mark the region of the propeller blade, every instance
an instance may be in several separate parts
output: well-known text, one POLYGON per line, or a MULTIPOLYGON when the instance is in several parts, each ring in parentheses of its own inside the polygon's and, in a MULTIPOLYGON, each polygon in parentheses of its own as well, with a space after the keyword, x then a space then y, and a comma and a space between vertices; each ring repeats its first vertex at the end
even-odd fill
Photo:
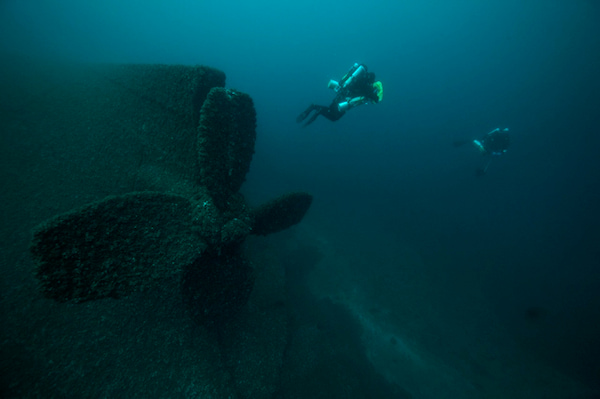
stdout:
POLYGON ((189 200, 181 196, 151 192, 142 192, 110 197, 48 220, 36 228, 31 248, 36 268, 36 274, 40 281, 45 296, 60 301, 80 302, 107 297, 118 297, 159 284, 161 280, 179 274, 185 265, 192 263, 205 249, 206 245, 195 231, 193 223, 193 206, 189 200))

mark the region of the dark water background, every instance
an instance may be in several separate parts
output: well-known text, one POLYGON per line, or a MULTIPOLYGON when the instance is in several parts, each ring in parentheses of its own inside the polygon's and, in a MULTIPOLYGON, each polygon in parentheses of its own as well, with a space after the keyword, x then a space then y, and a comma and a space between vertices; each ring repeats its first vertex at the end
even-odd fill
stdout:
POLYGON ((303 189, 313 193, 315 201, 305 222, 344 243, 337 250, 363 254, 364 268, 356 274, 375 275, 391 272, 368 261, 368 254, 396 245, 412 247, 445 286, 445 295, 461 303, 461 296, 470 289, 484 292, 490 311, 524 350, 590 385, 599 387, 600 375, 600 163, 598 159, 600 114, 600 3, 593 1, 375 1, 365 2, 305 1, 296 3, 259 0, 250 2, 140 1, 119 2, 41 1, 34 5, 10 0, 0 3, 0 38, 3 54, 54 61, 189 64, 204 64, 226 71, 228 86, 251 94, 258 113, 258 141, 250 175, 243 189, 250 201, 257 203, 288 190, 303 189), (335 124, 321 118, 304 130, 295 124, 295 116, 312 102, 327 105, 333 96, 326 86, 328 79, 340 78, 355 61, 365 63, 385 85, 383 102, 354 109, 335 124), (512 143, 509 153, 493 162, 484 178, 474 177, 482 158, 471 146, 453 148, 454 139, 473 139, 496 127, 510 126, 512 143))

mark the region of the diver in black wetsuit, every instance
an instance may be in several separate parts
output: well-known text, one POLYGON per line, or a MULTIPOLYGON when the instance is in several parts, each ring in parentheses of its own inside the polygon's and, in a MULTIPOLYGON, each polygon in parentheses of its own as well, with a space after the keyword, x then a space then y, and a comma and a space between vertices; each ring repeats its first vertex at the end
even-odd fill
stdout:
POLYGON ((473 143, 483 154, 488 155, 500 155, 505 154, 510 144, 509 129, 507 128, 502 129, 496 128, 478 140, 474 140, 473 143))
POLYGON ((301 123, 314 111, 310 118, 302 125, 305 127, 312 123, 320 115, 331 121, 337 121, 344 115, 347 110, 366 103, 377 103, 381 101, 383 96, 383 90, 381 82, 375 80, 375 74, 367 71, 367 66, 355 63, 339 83, 333 80, 329 81, 328 87, 336 91, 337 95, 329 106, 325 106, 312 104, 302 113, 296 119, 297 123, 301 123))
POLYGON ((483 176, 486 172, 493 158, 493 157, 502 155, 507 152, 510 143, 509 128, 496 128, 478 140, 473 140, 473 144, 477 147, 484 156, 488 157, 484 167, 481 167, 476 170, 476 176, 483 176))
POLYGON ((338 94, 329 106, 325 106, 314 104, 312 104, 301 114, 296 119, 297 123, 300 123, 306 119, 311 112, 316 111, 309 120, 304 123, 304 127, 310 124, 320 115, 331 121, 336 121, 340 119, 345 113, 345 111, 340 110, 338 104, 344 98, 338 94))

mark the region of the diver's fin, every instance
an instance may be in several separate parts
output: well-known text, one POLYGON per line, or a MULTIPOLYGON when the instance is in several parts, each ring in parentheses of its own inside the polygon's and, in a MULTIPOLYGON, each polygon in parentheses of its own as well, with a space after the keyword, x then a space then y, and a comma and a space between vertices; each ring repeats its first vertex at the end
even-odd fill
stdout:
POLYGON ((314 107, 312 104, 296 118, 296 122, 299 123, 300 123, 306 119, 310 113, 314 108, 314 107))
POLYGON ((193 207, 190 201, 184 197, 153 192, 141 192, 110 197, 48 220, 36 228, 31 248, 36 269, 35 273, 41 282, 42 290, 45 296, 60 301, 80 302, 107 297, 121 297, 133 292, 157 285, 166 278, 179 274, 183 267, 193 262, 204 250, 206 245, 194 231, 193 222, 193 207))
POLYGON ((303 125, 302 127, 306 127, 314 122, 320 113, 321 112, 315 112, 303 125))
POLYGON ((312 199, 312 195, 302 192, 296 192, 283 195, 256 208, 251 211, 253 222, 251 233, 257 235, 265 235, 281 231, 294 225, 300 222, 311 205, 312 199))
POLYGON ((490 157, 484 166, 477 169, 476 172, 476 176, 478 177, 482 177, 487 173, 487 169, 488 169, 493 159, 494 158, 490 157))

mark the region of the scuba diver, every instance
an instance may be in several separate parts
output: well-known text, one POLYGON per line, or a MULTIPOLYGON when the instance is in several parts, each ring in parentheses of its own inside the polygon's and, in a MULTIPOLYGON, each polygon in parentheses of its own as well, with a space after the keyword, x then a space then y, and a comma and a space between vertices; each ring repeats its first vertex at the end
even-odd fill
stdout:
POLYGON ((473 140, 473 144, 484 154, 489 155, 501 155, 506 152, 510 144, 509 129, 507 128, 499 129, 501 128, 496 128, 484 136, 479 140, 473 140))
POLYGON ((496 128, 482 137, 480 140, 473 140, 473 143, 487 159, 484 167, 481 167, 476 170, 476 176, 484 176, 492 160, 496 156, 500 156, 507 152, 507 150, 510 144, 509 129, 507 128, 496 128))
POLYGON ((467 143, 472 142, 477 149, 482 153, 486 159, 484 166, 477 169, 475 174, 479 177, 484 176, 492 161, 496 157, 506 153, 510 144, 509 129, 507 128, 496 128, 479 139, 473 140, 458 140, 454 142, 454 147, 459 147, 467 143))
POLYGON ((377 103, 381 101, 383 96, 383 89, 381 81, 375 81, 375 74, 367 71, 366 65, 355 63, 346 74, 339 82, 332 80, 329 81, 328 88, 333 89, 337 94, 329 106, 325 106, 312 104, 303 112, 297 117, 296 122, 301 123, 314 111, 311 117, 303 124, 304 128, 313 122, 320 115, 332 121, 337 121, 349 110, 357 106, 368 103, 377 103))

